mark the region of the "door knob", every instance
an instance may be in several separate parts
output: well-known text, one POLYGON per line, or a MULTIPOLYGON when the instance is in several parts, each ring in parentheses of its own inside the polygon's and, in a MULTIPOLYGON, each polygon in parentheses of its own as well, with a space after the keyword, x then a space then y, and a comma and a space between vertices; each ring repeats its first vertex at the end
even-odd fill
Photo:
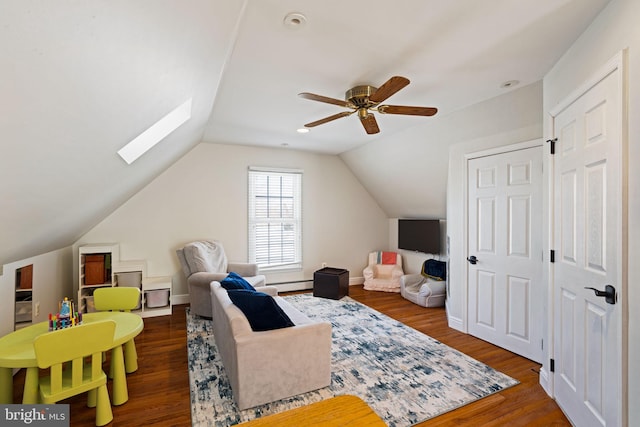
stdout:
POLYGON ((478 260, 477 260, 476 256, 471 256, 467 258, 467 260, 468 262, 473 265, 477 264, 478 260))
POLYGON ((594 291, 595 295, 599 297, 605 297, 605 301, 610 304, 615 304, 616 302, 616 292, 615 288, 611 285, 606 285, 605 287, 605 291, 601 291, 595 288, 591 287, 585 287, 585 289, 589 289, 594 291))

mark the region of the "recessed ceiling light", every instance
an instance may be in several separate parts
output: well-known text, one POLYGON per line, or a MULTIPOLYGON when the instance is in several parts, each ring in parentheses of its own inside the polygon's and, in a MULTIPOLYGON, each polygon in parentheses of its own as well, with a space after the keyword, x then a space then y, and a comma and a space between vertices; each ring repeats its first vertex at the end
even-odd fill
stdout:
POLYGON ((306 24, 306 17, 301 13, 295 12, 291 12, 285 16, 283 23, 284 23, 285 27, 292 29, 298 29, 302 27, 306 24))
POLYGON ((519 84, 519 81, 517 80, 510 80, 505 82, 500 85, 501 88, 510 88, 515 86, 519 84))
POLYGON ((308 128, 300 128, 296 130, 298 131, 297 132, 302 134, 307 133, 310 131, 308 128))

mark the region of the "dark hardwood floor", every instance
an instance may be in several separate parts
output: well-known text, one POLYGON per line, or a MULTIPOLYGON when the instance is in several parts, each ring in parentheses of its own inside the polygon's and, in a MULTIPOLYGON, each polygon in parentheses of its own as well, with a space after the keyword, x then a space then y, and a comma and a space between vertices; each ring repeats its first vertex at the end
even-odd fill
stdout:
MULTIPOLYGON (((423 308, 403 299, 399 294, 365 291, 362 286, 350 286, 351 297, 489 365, 517 379, 521 383, 513 387, 420 424, 417 426, 566 426, 570 425, 554 401, 548 397, 538 383, 538 364, 483 341, 448 328, 444 308, 423 308)), ((127 376, 129 395, 129 401, 123 405, 113 408, 114 419, 110 426, 190 426, 190 404, 187 362, 185 306, 174 306, 173 315, 144 319, 145 329, 136 339, 139 362, 139 370, 127 376)), ((94 426, 95 410, 86 407, 86 396, 78 396, 63 402, 71 404, 71 426, 94 426)), ((22 369, 14 379, 14 399, 21 402, 24 373, 22 369)))
POLYGON ((349 288, 351 297, 468 355, 520 381, 518 385, 417 425, 421 427, 444 426, 564 426, 571 425, 552 398, 551 400, 539 384, 539 373, 540 365, 494 345, 448 327, 444 308, 423 308, 404 299, 398 294, 389 294, 365 291, 362 286, 353 286, 349 288))

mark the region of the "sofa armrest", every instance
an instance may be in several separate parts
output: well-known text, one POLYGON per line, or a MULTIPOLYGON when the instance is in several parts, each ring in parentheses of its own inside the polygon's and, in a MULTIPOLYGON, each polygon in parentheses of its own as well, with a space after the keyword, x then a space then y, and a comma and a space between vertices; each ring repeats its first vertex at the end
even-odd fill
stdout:
POLYGON ((194 286, 205 287, 208 292, 211 281, 220 281, 227 277, 227 273, 198 272, 197 272, 188 277, 188 285, 194 286))
POLYGON ((422 284, 419 291, 419 295, 424 297, 437 296, 441 296, 446 294, 446 281, 426 280, 424 284, 422 284))
POLYGON ((402 267, 395 265, 391 272, 391 275, 392 279, 397 280, 401 278, 404 274, 402 267))
POLYGON ((423 282, 426 279, 420 274, 408 274, 410 275, 405 275, 401 276, 400 282, 401 284, 401 288, 417 285, 423 282))
POLYGON ((259 272, 258 265, 254 263, 236 262, 229 262, 227 265, 227 272, 234 272, 238 274, 243 277, 256 276, 260 273, 259 272))
POLYGON ((277 287, 273 286, 261 286, 256 289, 256 290, 260 292, 262 292, 271 296, 278 296, 278 291, 277 287))
POLYGON ((227 273, 220 273, 198 272, 191 275, 187 278, 189 293, 190 308, 193 313, 201 317, 210 318, 212 317, 212 310, 210 294, 210 284, 214 281, 219 281, 223 279, 227 276, 227 273))
POLYGON ((374 270, 372 265, 368 265, 368 266, 364 268, 363 272, 363 276, 365 280, 369 280, 373 279, 374 275, 374 270))

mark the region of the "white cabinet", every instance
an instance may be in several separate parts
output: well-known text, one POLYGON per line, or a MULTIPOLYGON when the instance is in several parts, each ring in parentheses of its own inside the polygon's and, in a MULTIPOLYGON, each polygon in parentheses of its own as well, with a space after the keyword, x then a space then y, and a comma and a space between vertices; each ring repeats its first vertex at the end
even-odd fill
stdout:
POLYGON ((169 276, 164 277, 148 277, 143 279, 142 284, 143 303, 142 306, 142 316, 145 317, 168 315, 172 314, 171 297, 172 278, 169 276))
POLYGON ((108 286, 129 286, 138 287, 141 291, 141 297, 139 306, 134 312, 144 317, 168 315, 172 314, 171 297, 172 280, 170 276, 164 277, 146 277, 146 261, 142 260, 133 261, 127 260, 123 261, 119 259, 119 249, 117 244, 100 244, 98 245, 87 245, 79 247, 79 278, 78 305, 83 312, 90 312, 95 311, 93 300, 93 292, 96 288, 108 286))
POLYGON ((32 312, 33 308, 32 297, 32 289, 33 263, 20 268, 16 269, 15 294, 15 310, 14 329, 16 330, 28 326, 32 323, 32 312))
POLYGON ((136 287, 141 290, 141 295, 139 305, 134 311, 139 312, 142 310, 142 281, 146 274, 146 261, 120 261, 114 265, 114 286, 132 287, 136 287))
POLYGON ((117 244, 96 244, 80 246, 78 250, 79 264, 78 263, 79 285, 77 307, 81 312, 85 313, 95 311, 93 304, 93 293, 96 288, 113 286, 115 284, 113 274, 113 261, 119 259, 119 248, 117 244))

